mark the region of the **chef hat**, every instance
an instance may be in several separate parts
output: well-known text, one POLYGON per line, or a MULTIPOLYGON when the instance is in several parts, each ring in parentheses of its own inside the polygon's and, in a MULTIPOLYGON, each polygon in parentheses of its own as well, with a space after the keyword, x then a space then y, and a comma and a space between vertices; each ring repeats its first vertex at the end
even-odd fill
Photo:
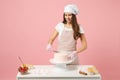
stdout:
POLYGON ((68 12, 72 13, 76 15, 80 12, 79 11, 76 5, 70 4, 68 6, 67 4, 64 8, 64 13, 67 12, 68 12))

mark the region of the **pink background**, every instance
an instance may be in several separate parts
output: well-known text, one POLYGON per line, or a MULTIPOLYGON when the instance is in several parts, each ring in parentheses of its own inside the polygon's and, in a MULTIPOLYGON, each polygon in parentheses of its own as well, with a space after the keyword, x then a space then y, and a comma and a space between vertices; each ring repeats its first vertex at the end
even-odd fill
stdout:
MULTIPOLYGON (((78 22, 84 27, 86 38, 87 38, 88 46, 87 50, 83 52, 79 55, 81 65, 82 64, 87 64, 87 65, 91 64, 95 65, 101 74, 102 76, 102 80, 120 80, 120 69, 120 63, 117 61, 120 61, 120 30, 120 0, 51 0, 51 2, 48 0, 0 0, 0 80, 16 80, 17 70, 17 69, 21 64, 17 56, 21 56, 24 62, 24 63, 36 65, 41 65, 50 64, 49 60, 52 56, 52 54, 47 54, 49 53, 45 50, 47 43, 47 42, 54 28, 57 23, 62 21, 63 9, 65 5, 69 3, 73 3, 77 5, 80 10, 80 14, 76 17, 78 18, 78 22)), ((55 49, 56 47, 56 40, 53 45, 55 49)))

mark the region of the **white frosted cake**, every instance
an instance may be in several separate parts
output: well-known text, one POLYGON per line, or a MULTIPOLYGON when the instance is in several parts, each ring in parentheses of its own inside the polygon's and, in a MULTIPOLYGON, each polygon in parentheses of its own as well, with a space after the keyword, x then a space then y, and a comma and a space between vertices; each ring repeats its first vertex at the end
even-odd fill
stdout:
POLYGON ((68 54, 62 53, 54 53, 54 60, 57 62, 65 62, 71 60, 68 58, 68 54))

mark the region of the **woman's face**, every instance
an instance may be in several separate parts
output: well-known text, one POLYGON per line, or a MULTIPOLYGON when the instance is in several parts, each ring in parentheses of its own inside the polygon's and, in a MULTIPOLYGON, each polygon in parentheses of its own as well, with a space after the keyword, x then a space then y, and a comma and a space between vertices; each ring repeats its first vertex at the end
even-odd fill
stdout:
POLYGON ((65 21, 66 19, 67 23, 71 23, 72 19, 72 14, 70 13, 65 13, 65 21))

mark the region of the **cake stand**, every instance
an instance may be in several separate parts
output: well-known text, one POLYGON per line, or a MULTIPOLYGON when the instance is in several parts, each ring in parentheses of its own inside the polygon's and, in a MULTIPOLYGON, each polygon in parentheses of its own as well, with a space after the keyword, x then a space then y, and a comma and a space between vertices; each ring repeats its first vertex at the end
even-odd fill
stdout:
POLYGON ((63 62, 59 62, 55 61, 52 57, 52 59, 50 59, 50 63, 54 64, 54 70, 53 71, 57 72, 61 72, 69 70, 68 65, 69 64, 73 62, 75 60, 73 59, 72 59, 68 61, 63 62))

